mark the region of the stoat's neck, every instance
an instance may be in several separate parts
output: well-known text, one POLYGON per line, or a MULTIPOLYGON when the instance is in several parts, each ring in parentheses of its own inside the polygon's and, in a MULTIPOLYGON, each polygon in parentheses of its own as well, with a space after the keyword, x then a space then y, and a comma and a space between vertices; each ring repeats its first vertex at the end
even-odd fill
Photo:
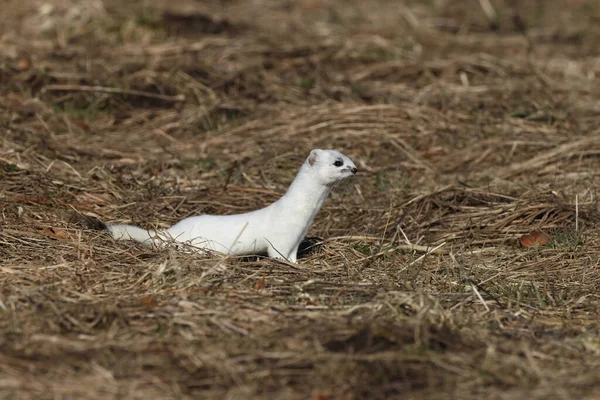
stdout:
POLYGON ((318 212, 331 191, 331 187, 322 184, 316 175, 316 171, 305 163, 301 168, 297 175, 285 194, 279 201, 283 207, 287 212, 294 213, 295 219, 301 219, 308 224, 312 223, 315 216, 318 212))

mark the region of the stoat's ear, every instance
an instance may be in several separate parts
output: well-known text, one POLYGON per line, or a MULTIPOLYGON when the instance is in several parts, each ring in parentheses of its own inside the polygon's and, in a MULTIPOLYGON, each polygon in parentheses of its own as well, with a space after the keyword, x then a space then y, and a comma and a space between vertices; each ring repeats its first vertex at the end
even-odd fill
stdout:
POLYGON ((319 153, 323 150, 317 149, 313 149, 310 154, 308 158, 308 162, 309 166, 313 166, 317 161, 319 157, 319 153))

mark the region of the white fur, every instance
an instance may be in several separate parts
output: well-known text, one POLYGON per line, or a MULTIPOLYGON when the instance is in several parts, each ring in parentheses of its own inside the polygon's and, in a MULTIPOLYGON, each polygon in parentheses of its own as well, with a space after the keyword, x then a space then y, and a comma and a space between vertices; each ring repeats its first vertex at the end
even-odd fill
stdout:
POLYGON ((331 190, 336 183, 355 174, 357 168, 350 159, 338 151, 314 149, 310 154, 285 194, 279 200, 264 208, 243 214, 229 215, 206 215, 190 217, 180 221, 164 232, 149 231, 130 225, 108 225, 108 229, 115 239, 131 239, 147 243, 161 244, 169 241, 184 242, 198 249, 207 249, 235 255, 256 254, 266 254, 270 257, 286 259, 291 262, 296 262, 298 248, 314 219, 331 190), (334 166, 335 161, 343 161, 343 166, 334 166))

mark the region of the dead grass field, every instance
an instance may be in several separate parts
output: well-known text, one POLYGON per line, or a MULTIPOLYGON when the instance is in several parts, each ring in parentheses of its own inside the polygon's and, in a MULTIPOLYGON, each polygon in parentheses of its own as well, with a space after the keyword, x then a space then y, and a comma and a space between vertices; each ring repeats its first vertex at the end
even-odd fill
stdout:
POLYGON ((491 1, 237 0, 220 1, 4 0, 0 9, 0 396, 13 399, 219 398, 232 399, 600 399, 600 240, 598 194, 600 179, 600 2, 596 0, 491 1), (109 238, 82 225, 80 215, 94 215, 105 221, 164 227, 186 216, 204 213, 235 213, 262 207, 283 193, 311 148, 338 148, 356 162, 361 172, 333 193, 308 234, 326 239, 322 247, 294 268, 268 259, 249 261, 154 250, 109 238), (551 241, 543 246, 521 247, 520 236, 542 230, 551 241))

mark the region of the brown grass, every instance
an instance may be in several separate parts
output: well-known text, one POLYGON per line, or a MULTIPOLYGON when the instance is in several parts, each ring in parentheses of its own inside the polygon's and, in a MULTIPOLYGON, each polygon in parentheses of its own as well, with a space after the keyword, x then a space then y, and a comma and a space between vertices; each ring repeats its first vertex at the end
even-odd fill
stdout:
POLYGON ((361 1, 357 0, 155 1, 5 0, 0 19, 0 391, 2 398, 90 398, 449 399, 591 399, 600 397, 599 325, 600 239, 597 187, 600 182, 600 62, 597 56, 600 10, 598 1, 361 1), (190 215, 235 213, 263 207, 283 193, 311 148, 339 148, 359 165, 360 175, 333 192, 309 234, 325 238, 324 245, 294 267, 268 259, 250 261, 145 248, 132 243, 119 243, 79 223, 84 215, 108 221, 163 227, 190 215), (549 236, 550 243, 540 247, 521 248, 518 237, 538 230, 549 236))

